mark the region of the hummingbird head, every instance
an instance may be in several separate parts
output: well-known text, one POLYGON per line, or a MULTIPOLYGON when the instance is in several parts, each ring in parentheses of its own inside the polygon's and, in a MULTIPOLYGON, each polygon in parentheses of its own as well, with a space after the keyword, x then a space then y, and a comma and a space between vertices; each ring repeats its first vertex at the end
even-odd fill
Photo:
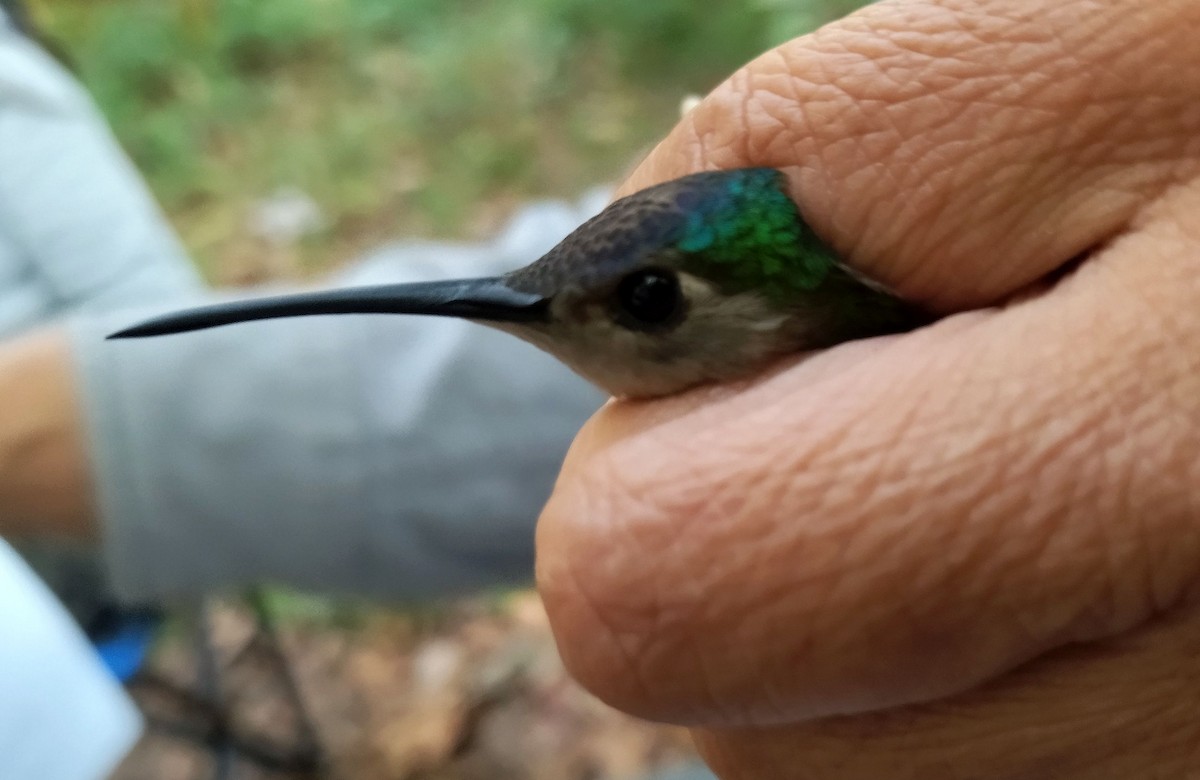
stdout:
POLYGON ((912 309, 878 286, 846 268, 806 225, 784 189, 784 176, 774 169, 756 168, 695 174, 656 186, 614 202, 534 263, 500 277, 335 290, 221 304, 161 317, 112 335, 116 338, 158 335, 264 318, 339 313, 405 313, 463 317, 509 332, 549 352, 596 385, 619 397, 655 397, 703 384, 752 375, 783 354, 828 346, 849 339, 908 329, 919 322, 912 309))
POLYGON ((648 397, 671 394, 703 383, 731 380, 755 373, 783 354, 822 347, 851 338, 895 330, 904 305, 879 287, 848 270, 804 222, 784 189, 784 175, 773 169, 756 168, 696 174, 647 189, 618 201, 565 239, 539 261, 502 277, 510 288, 545 299, 545 317, 528 323, 495 325, 546 349, 589 380, 617 396, 648 397))

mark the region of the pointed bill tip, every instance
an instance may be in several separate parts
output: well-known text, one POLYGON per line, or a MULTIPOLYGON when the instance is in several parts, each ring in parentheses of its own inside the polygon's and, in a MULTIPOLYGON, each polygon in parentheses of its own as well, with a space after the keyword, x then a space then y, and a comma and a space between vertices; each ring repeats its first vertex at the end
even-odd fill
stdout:
POLYGON ((106 336, 104 340, 120 340, 145 337, 148 336, 159 335, 155 330, 150 328, 143 324, 143 325, 126 328, 112 333, 106 336))
POLYGON ((272 313, 274 303, 270 298, 263 302, 243 301, 215 305, 161 315, 122 329, 107 336, 105 340, 126 340, 182 333, 250 320, 285 315, 272 313))
POLYGON ((155 318, 142 323, 119 330, 106 336, 104 340, 123 340, 143 338, 185 332, 198 329, 205 326, 186 327, 174 326, 165 318, 155 318))
POLYGON ((220 324, 211 322, 191 323, 184 316, 188 312, 184 312, 177 315, 165 315, 161 317, 157 317, 112 333, 105 337, 105 340, 123 340, 143 338, 191 331, 220 324))

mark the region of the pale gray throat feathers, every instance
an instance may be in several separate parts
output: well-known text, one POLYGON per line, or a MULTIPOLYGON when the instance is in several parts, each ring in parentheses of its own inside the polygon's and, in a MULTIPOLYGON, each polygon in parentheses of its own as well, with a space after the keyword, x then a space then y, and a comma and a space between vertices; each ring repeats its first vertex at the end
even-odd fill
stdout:
POLYGON ((580 300, 580 290, 563 289, 552 303, 549 323, 498 323, 492 326, 518 336, 555 356, 585 378, 618 397, 650 397, 673 393, 699 384, 744 376, 796 347, 797 318, 772 306, 763 295, 753 292, 726 294, 705 280, 680 271, 680 286, 689 308, 684 320, 673 328, 659 332, 630 330, 613 322, 607 300, 580 300))

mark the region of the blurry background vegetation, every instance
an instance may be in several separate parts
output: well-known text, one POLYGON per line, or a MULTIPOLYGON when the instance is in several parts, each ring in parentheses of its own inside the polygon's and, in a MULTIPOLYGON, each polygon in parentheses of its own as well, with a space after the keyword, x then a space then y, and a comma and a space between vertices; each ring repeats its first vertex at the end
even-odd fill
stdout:
POLYGON ((90 90, 210 279, 219 282, 255 281, 265 276, 300 275, 328 267, 385 240, 403 236, 474 237, 490 231, 522 198, 577 195, 590 185, 614 181, 676 121, 681 97, 708 91, 736 67, 768 48, 864 4, 859 0, 468 0, 31 0, 33 15, 90 90), (302 192, 320 207, 324 226, 264 265, 263 248, 246 225, 255 204, 282 190, 302 192))

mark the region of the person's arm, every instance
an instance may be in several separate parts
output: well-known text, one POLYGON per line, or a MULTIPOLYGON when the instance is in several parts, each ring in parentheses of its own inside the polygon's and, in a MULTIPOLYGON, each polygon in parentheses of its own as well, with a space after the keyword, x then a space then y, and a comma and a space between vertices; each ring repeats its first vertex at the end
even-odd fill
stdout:
POLYGON ((0 536, 51 536, 85 538, 96 532, 91 476, 86 457, 83 424, 67 334, 63 329, 49 329, 0 343, 0 408, 7 411, 0 415, 0 536))
MULTIPOLYGON (((94 531, 102 536, 114 585, 127 599, 149 600, 264 580, 401 599, 425 598, 532 578, 534 524, 573 433, 603 401, 603 395, 548 355, 508 335, 463 321, 395 316, 322 317, 254 323, 156 339, 110 342, 103 337, 149 313, 143 309, 72 318, 68 358, 85 431, 74 440, 82 443, 95 497, 94 531)), ((527 207, 497 240, 486 245, 406 244, 387 249, 340 275, 339 284, 355 285, 500 273, 542 252, 597 210, 603 199, 589 197, 577 209, 560 203, 527 207)), ((29 500, 50 501, 40 491, 29 500)))
MULTIPOLYGON (((531 580, 534 526, 569 441, 587 417, 602 403, 603 396, 549 356, 505 334, 466 322, 398 316, 321 317, 254 323, 156 339, 108 342, 102 336, 145 315, 132 312, 72 322, 72 356, 78 379, 100 524, 114 585, 127 599, 153 599, 262 580, 403 599, 423 598, 505 583, 531 580)), ((403 250, 392 259, 386 278, 397 281, 493 273, 512 263, 495 249, 443 246, 403 250)), ((553 242, 553 225, 535 243, 553 242)))
POLYGON ((1041 0, 882 2, 759 58, 702 101, 626 183, 629 191, 700 169, 768 165, 785 168, 800 209, 847 260, 906 295, 954 316, 910 334, 839 346, 735 388, 713 388, 653 403, 611 403, 581 433, 538 529, 538 583, 567 666, 595 694, 632 714, 694 725, 703 750, 724 778, 1113 778, 1189 776, 1196 768, 1200 573, 1200 270, 1200 3, 1048 3, 1041 0))
MULTIPOLYGON (((604 399, 600 394, 550 357, 507 335, 464 322, 400 317, 338 317, 274 322, 137 342, 106 342, 103 336, 147 312, 138 310, 73 319, 70 324, 0 344, 0 407, 21 412, 0 416, 0 536, 58 535, 102 538, 113 584, 132 602, 201 594, 214 589, 272 579, 297 586, 415 600, 527 579, 532 576, 534 524, 571 436, 604 399)), ((410 252, 399 259, 412 275, 436 276, 456 269, 443 263, 423 265, 410 252)), ((452 246, 436 252, 454 258, 452 246)))
MULTIPOLYGON (((12 32, 0 32, 0 242, 27 265, 51 306, 72 314, 68 327, 0 345, 0 533, 94 535, 102 537, 112 579, 126 598, 142 601, 267 579, 410 599, 530 577, 533 525, 570 437, 603 398, 550 358, 509 337, 464 323, 396 318, 325 319, 261 324, 137 343, 105 342, 104 336, 146 314, 145 307, 169 308, 196 301, 202 290, 167 224, 78 86, 36 47, 12 32)), ((346 272, 343 284, 502 272, 524 264, 597 210, 595 199, 580 209, 545 204, 526 210, 499 241, 485 246, 412 246, 346 272)))

